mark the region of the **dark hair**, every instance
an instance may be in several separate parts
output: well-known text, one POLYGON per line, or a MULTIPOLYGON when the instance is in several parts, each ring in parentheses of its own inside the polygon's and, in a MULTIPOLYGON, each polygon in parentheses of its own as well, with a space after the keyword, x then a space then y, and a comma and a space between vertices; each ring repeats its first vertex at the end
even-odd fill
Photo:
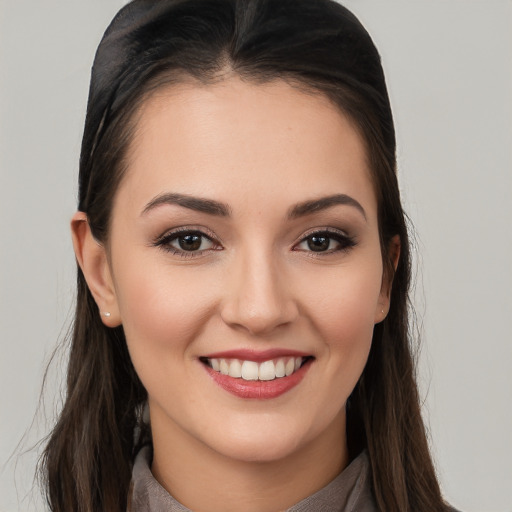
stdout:
MULTIPOLYGON (((351 12, 331 0, 133 0, 117 14, 102 39, 94 60, 80 162, 78 209, 86 213, 93 235, 100 243, 107 244, 113 199, 126 167, 125 157, 141 104, 157 87, 192 79, 208 84, 222 79, 222 72, 228 69, 247 81, 260 82, 282 79, 295 86, 328 96, 354 123, 366 143, 378 205, 379 228, 385 273, 393 279, 390 310, 386 319, 375 327, 371 351, 366 367, 347 404, 347 438, 351 457, 366 447, 371 464, 373 491, 379 510, 391 512, 426 512, 445 510, 431 458, 421 414, 410 343, 408 319, 408 299, 410 264, 408 233, 396 176, 395 135, 391 110, 379 54, 366 30, 351 12), (388 249, 394 235, 401 237, 401 256, 395 272, 388 249)), ((45 450, 42 465, 48 504, 53 512, 125 512, 133 459, 141 443, 151 438, 141 414, 147 395, 130 361, 122 327, 110 329, 102 324, 95 303, 79 267, 76 313, 70 353, 65 404, 45 450)))

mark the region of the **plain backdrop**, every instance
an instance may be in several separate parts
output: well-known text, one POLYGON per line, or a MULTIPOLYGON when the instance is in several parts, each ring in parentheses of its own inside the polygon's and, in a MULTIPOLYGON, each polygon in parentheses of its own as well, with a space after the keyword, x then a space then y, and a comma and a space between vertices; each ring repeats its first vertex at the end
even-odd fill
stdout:
MULTIPOLYGON (((416 302, 423 341, 419 371, 425 418, 430 426, 433 450, 444 492, 453 505, 466 512, 512 512, 512 255, 512 1, 488 0, 348 0, 344 3, 355 12, 371 33, 383 57, 397 128, 400 181, 406 209, 416 228, 416 302)), ((58 404, 59 382, 65 367, 65 352, 60 352, 49 376, 49 385, 40 409, 36 415, 45 364, 69 324, 73 300, 75 263, 67 225, 75 208, 78 159, 92 57, 103 31, 123 0, 0 0, 0 512, 45 510, 35 493, 30 494, 38 450, 31 447, 47 432, 58 404)))

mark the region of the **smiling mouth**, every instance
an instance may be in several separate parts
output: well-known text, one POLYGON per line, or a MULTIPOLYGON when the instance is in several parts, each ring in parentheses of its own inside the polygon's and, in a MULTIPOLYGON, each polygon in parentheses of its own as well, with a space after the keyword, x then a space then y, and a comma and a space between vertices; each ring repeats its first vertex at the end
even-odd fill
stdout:
POLYGON ((291 376, 307 363, 313 359, 313 356, 297 357, 287 356, 289 357, 280 357, 259 362, 248 360, 244 360, 233 358, 213 358, 201 357, 200 361, 214 371, 222 375, 246 381, 270 381, 280 379, 291 376))

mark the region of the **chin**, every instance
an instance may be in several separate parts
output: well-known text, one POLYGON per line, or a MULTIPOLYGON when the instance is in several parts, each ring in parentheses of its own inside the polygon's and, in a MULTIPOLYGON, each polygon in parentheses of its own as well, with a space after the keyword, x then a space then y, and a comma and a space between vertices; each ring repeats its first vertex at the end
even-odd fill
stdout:
POLYGON ((243 428, 239 426, 235 429, 230 429, 229 432, 224 431, 222 435, 215 436, 215 440, 210 446, 219 453, 229 458, 243 462, 257 462, 261 463, 278 461, 291 456, 309 441, 305 432, 298 432, 296 428, 285 427, 266 421, 262 426, 261 422, 253 421, 249 428, 243 428))
POLYGON ((297 449, 297 443, 282 440, 273 442, 264 441, 260 442, 252 440, 250 441, 243 441, 230 443, 230 446, 222 449, 222 454, 231 459, 243 462, 249 462, 262 463, 273 462, 285 459, 293 454, 297 449))

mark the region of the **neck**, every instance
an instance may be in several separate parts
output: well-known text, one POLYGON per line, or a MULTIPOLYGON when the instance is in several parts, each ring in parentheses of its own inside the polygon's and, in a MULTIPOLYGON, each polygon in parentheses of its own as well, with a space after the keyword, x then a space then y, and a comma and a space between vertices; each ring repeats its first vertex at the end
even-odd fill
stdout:
POLYGON ((233 459, 212 449, 189 435, 174 423, 163 429, 152 427, 154 454, 152 472, 156 479, 172 496, 189 509, 204 512, 220 511, 229 512, 274 512, 283 511, 321 489, 336 477, 348 465, 348 454, 345 437, 345 416, 343 413, 327 430, 299 449, 280 459, 257 462, 233 459))

